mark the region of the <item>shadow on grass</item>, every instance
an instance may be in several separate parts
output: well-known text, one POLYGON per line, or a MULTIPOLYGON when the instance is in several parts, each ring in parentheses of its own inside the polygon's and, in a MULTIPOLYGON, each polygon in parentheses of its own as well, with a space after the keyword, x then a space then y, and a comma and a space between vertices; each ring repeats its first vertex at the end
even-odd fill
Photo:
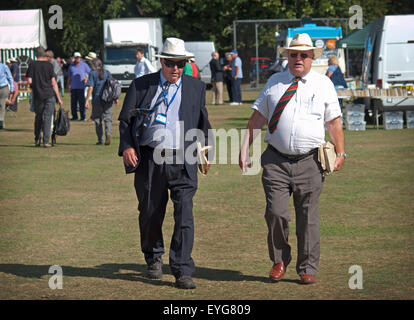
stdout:
MULTIPOLYGON (((103 264, 93 267, 82 267, 62 266, 63 277, 67 276, 76 277, 87 277, 111 279, 131 281, 139 281, 144 283, 162 286, 172 286, 171 282, 160 280, 153 280, 146 277, 147 266, 143 264, 103 264), (133 272, 125 272, 126 270, 133 272)), ((271 283, 268 277, 245 275, 238 271, 217 269, 200 267, 196 267, 196 271, 192 278, 214 281, 249 281, 271 283)), ((30 278, 39 278, 52 275, 49 271, 50 266, 46 265, 5 264, 0 264, 0 272, 11 274, 21 277, 30 278)), ((295 280, 282 279, 281 282, 299 282, 295 280)), ((166 270, 168 267, 164 266, 163 270, 165 274, 172 274, 166 270)))

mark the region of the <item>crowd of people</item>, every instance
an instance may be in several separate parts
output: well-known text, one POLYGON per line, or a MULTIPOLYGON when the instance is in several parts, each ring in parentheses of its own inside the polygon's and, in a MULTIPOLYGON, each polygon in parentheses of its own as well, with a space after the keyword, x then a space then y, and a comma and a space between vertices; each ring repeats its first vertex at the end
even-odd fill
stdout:
POLYGON ((242 61, 238 55, 238 51, 235 49, 225 54, 226 62, 223 67, 220 64, 220 57, 218 52, 213 52, 210 63, 212 90, 212 104, 223 105, 223 85, 225 82, 229 98, 230 105, 242 105, 241 83, 243 78, 242 61))

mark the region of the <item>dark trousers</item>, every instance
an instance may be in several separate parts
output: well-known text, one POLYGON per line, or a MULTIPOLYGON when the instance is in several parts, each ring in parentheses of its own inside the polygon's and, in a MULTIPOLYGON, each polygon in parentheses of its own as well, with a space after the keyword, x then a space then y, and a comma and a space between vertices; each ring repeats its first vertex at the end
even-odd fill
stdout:
POLYGON ((156 164, 153 159, 153 151, 149 148, 143 147, 141 150, 141 162, 135 174, 135 179, 134 183, 138 201, 140 235, 141 241, 141 248, 146 260, 147 264, 151 264, 162 257, 165 251, 162 230, 162 226, 168 200, 168 191, 170 191, 170 197, 174 204, 174 229, 170 246, 169 262, 172 274, 177 278, 184 275, 191 276, 195 270, 195 266, 191 255, 194 239, 194 225, 192 209, 193 207, 193 200, 197 187, 197 181, 191 180, 183 164, 156 164))
POLYGON ((77 112, 77 107, 79 103, 80 118, 81 120, 85 120, 85 100, 84 89, 71 89, 71 107, 72 119, 77 121, 78 117, 77 112))
POLYGON ((242 102, 241 89, 241 79, 233 79, 232 82, 232 95, 233 97, 232 102, 242 102))
POLYGON ((226 85, 229 98, 230 103, 231 102, 233 101, 232 88, 232 80, 230 78, 226 78, 225 81, 226 85))
POLYGON ((41 132, 43 131, 43 143, 48 144, 50 139, 53 119, 55 107, 55 97, 51 97, 43 100, 34 99, 35 118, 34 125, 34 130, 35 140, 38 141, 40 137, 41 132))

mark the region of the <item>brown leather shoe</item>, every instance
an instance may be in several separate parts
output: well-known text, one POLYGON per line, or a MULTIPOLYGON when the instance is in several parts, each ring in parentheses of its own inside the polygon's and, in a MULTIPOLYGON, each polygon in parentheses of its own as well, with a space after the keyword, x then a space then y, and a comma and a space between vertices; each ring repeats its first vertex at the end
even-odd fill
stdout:
POLYGON ((109 135, 107 134, 105 138, 105 145, 110 145, 111 141, 111 135, 109 135))
POLYGON ((277 282, 281 280, 281 279, 284 275, 289 264, 291 260, 291 258, 289 258, 289 260, 285 262, 281 262, 273 266, 270 272, 269 277, 272 282, 277 282))
POLYGON ((301 275, 300 278, 300 284, 312 284, 316 282, 316 280, 314 276, 312 275, 308 275, 304 274, 306 275, 301 275))

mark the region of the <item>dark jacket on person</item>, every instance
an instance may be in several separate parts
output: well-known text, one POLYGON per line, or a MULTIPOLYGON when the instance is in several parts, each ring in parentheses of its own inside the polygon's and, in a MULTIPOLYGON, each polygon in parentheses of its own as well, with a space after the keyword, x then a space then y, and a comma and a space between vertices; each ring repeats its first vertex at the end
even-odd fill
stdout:
MULTIPOLYGON (((139 162, 140 156, 140 126, 143 122, 139 115, 134 115, 134 109, 138 108, 143 109, 147 109, 151 108, 151 103, 157 91, 160 81, 160 71, 155 73, 145 75, 134 80, 131 84, 126 94, 121 112, 118 119, 120 122, 119 128, 120 132, 120 141, 118 155, 122 156, 124 150, 131 147, 135 149, 137 153, 139 162)), ((182 74, 181 102, 179 114, 179 119, 184 122, 184 136, 190 129, 199 129, 204 133, 205 145, 213 145, 214 141, 209 141, 208 136, 208 132, 211 127, 208 118, 207 110, 205 107, 205 84, 201 81, 195 78, 182 74)), ((190 178, 197 181, 197 163, 190 164, 185 160, 185 167, 190 178)), ((184 154, 189 146, 195 142, 184 140, 184 154)))
POLYGON ((220 65, 219 61, 220 60, 212 58, 210 62, 211 77, 211 81, 214 82, 222 82, 224 77, 224 72, 221 66, 220 65))

